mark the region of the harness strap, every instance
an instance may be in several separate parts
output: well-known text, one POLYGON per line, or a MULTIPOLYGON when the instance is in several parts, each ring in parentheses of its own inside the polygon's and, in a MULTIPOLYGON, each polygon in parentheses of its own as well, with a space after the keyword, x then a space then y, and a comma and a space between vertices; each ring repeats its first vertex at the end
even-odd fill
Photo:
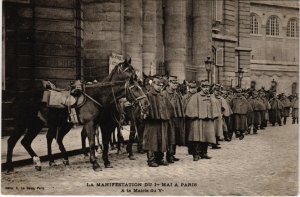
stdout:
POLYGON ((99 106, 102 107, 104 106, 90 96, 84 92, 82 92, 83 94, 91 100, 99 106))

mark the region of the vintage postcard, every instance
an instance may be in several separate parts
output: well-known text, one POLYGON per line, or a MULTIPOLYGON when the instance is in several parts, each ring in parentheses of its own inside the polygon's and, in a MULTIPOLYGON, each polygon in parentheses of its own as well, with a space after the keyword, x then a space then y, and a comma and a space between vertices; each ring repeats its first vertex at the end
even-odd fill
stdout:
POLYGON ((299 55, 299 2, 294 0, 90 0, 2 0, 2 78, 1 179, 1 194, 6 195, 44 195, 185 196, 298 196, 298 137, 299 55))

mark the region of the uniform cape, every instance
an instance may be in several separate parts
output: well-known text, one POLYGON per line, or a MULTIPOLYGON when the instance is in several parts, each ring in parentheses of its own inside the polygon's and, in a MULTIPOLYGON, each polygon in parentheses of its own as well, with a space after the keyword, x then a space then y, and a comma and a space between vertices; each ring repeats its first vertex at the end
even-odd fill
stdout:
POLYGON ((164 97, 161 93, 155 91, 153 87, 147 94, 146 94, 150 103, 149 111, 149 115, 147 118, 149 119, 164 120, 168 120, 170 119, 170 115, 171 103, 166 99, 168 98, 164 97))
POLYGON ((218 109, 216 101, 217 100, 209 95, 205 95, 203 92, 199 92, 191 96, 191 97, 188 103, 187 104, 185 112, 186 116, 190 118, 207 119, 214 119, 218 117, 220 112, 218 109))

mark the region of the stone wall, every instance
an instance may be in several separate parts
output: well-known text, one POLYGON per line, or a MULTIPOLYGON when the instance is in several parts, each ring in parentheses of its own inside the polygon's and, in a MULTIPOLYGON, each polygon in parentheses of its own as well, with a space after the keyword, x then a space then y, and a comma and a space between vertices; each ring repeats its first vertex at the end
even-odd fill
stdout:
POLYGON ((124 8, 123 8, 120 0, 109 0, 105 1, 83 0, 84 20, 84 58, 83 73, 85 80, 95 80, 93 79, 101 80, 108 75, 109 63, 109 56, 113 53, 123 54, 123 47, 121 40, 123 37, 123 17, 124 8))
POLYGON ((295 7, 291 7, 271 6, 265 3, 261 4, 257 1, 255 2, 251 2, 251 13, 257 17, 258 23, 258 34, 251 34, 251 46, 252 50, 251 55, 251 71, 250 79, 256 81, 259 87, 265 85, 267 89, 273 78, 278 81, 279 89, 277 90, 290 94, 292 89, 291 87, 293 83, 298 83, 299 71, 299 44, 298 46, 299 38, 297 37, 288 37, 286 36, 288 21, 292 18, 297 18, 299 24, 299 8, 295 7), (279 36, 270 36, 266 35, 266 25, 267 21, 270 16, 277 16, 279 20, 279 36))

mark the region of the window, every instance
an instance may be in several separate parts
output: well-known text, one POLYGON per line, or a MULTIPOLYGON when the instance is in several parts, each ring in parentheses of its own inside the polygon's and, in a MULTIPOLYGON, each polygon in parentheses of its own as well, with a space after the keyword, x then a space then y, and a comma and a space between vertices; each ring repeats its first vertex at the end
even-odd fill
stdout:
POLYGON ((250 19, 251 33, 252 34, 258 34, 258 21, 255 15, 253 14, 252 14, 250 19))
POLYGON ((287 30, 287 36, 290 37, 299 37, 298 26, 298 21, 295 19, 290 19, 288 23, 287 30))
POLYGON ((222 22, 223 18, 223 0, 214 0, 212 1, 213 15, 213 19, 216 23, 216 21, 221 22, 222 22))
POLYGON ((277 36, 279 36, 279 18, 275 16, 271 16, 268 20, 266 26, 266 35, 277 36))

